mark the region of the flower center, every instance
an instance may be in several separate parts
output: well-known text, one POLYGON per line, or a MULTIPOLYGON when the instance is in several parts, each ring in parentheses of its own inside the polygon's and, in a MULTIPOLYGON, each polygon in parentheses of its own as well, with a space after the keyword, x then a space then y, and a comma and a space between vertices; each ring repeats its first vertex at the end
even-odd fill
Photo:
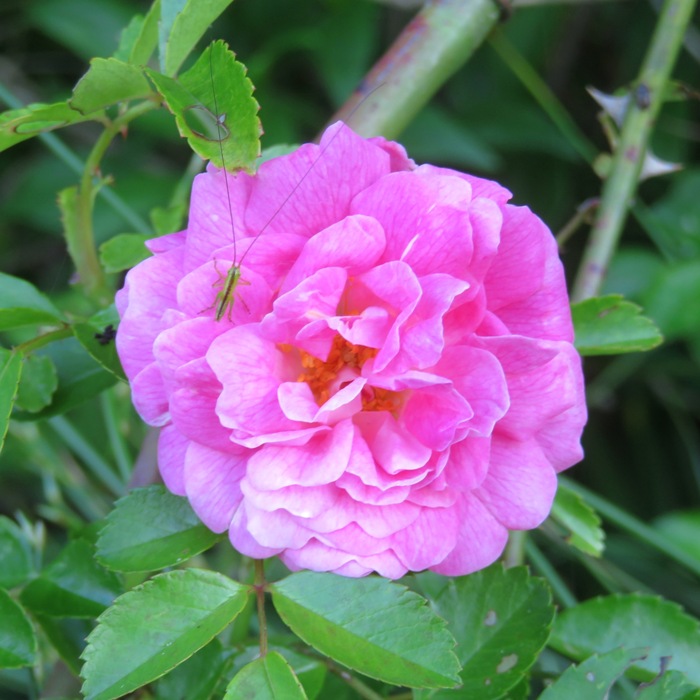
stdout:
MULTIPOLYGON (((302 370, 296 381, 308 383, 318 405, 322 405, 342 386, 334 386, 340 373, 347 368, 359 371, 367 360, 377 355, 377 349, 359 345, 354 345, 338 334, 334 339, 332 347, 327 359, 323 361, 304 351, 300 351, 302 370)), ((396 412, 400 404, 399 393, 376 387, 365 387, 362 393, 362 402, 363 410, 396 412)))

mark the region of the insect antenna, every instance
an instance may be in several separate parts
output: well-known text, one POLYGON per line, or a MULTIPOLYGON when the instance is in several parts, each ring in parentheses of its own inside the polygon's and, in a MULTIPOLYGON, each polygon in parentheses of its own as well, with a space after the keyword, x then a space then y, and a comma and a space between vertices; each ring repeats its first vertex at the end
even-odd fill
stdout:
MULTIPOLYGON (((239 265, 241 265, 253 245, 272 223, 276 217, 295 194, 308 176, 343 129, 347 127, 344 122, 341 128, 337 130, 325 145, 321 149, 309 167, 282 202, 274 211, 256 235, 251 243, 242 255, 239 265)), ((360 108, 371 95, 382 87, 383 83, 378 85, 365 95, 361 101, 352 109, 348 115, 348 120, 360 108)))

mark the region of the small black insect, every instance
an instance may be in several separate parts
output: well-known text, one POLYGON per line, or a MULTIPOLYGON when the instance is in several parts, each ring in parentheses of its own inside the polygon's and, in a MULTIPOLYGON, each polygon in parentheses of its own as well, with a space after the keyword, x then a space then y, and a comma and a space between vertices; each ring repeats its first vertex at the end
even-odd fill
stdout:
POLYGON ((97 339, 100 345, 107 345, 116 338, 116 334, 117 332, 112 323, 105 327, 103 332, 94 334, 95 339, 97 339))
POLYGON ((644 110, 650 107, 651 101, 651 92, 649 87, 645 83, 641 83, 637 85, 634 93, 635 101, 639 109, 644 110))

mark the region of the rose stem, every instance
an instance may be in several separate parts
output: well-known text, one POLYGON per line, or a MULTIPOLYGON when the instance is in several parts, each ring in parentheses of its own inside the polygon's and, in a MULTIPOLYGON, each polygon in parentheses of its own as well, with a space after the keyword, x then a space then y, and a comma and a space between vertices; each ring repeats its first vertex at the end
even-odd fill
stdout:
MULTIPOLYGON (((151 228, 139 214, 111 188, 101 188, 97 195, 102 198, 136 231, 146 234, 152 234, 151 228)), ((43 132, 36 136, 41 141, 76 174, 81 175, 85 166, 83 162, 59 137, 52 133, 43 132)), ((0 83, 0 98, 10 109, 18 109, 25 106, 4 84, 0 83)))
POLYGON ((396 137, 448 78, 473 54, 499 19, 500 14, 498 6, 493 0, 443 0, 439 2, 428 2, 402 32, 394 43, 366 76, 359 87, 332 119, 346 121, 355 131, 366 137, 381 135, 390 138, 396 137), (353 113, 358 104, 369 95, 361 108, 353 113))
POLYGON ((260 644, 260 656, 263 657, 267 654, 268 649, 266 617, 265 610, 265 584, 266 586, 264 567, 264 560, 255 559, 254 562, 255 567, 254 588, 256 593, 260 644))
POLYGON ((603 186, 601 202, 572 293, 572 301, 579 301, 594 296, 599 293, 608 265, 616 247, 635 193, 654 123, 664 99, 665 87, 681 46, 685 32, 695 5, 695 0, 666 0, 663 7, 648 51, 634 87, 644 86, 650 94, 649 102, 639 100, 640 104, 632 97, 623 123, 619 141, 613 157, 610 173, 603 186))

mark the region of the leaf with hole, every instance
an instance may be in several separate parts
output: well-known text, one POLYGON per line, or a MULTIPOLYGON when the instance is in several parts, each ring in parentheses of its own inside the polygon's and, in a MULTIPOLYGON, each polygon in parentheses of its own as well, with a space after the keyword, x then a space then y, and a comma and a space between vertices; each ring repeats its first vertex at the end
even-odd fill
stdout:
POLYGON ((633 648, 631 649, 618 649, 599 656, 595 655, 587 659, 579 665, 570 667, 550 686, 540 695, 540 700, 600 700, 606 700, 609 696, 610 690, 617 680, 632 664, 645 658, 648 650, 644 648, 633 648))
POLYGON ((575 660, 582 660, 595 653, 603 653, 627 645, 631 639, 638 645, 650 647, 646 660, 635 662, 628 675, 640 680, 651 680, 658 671, 661 657, 671 656, 668 668, 684 672, 693 683, 700 684, 700 625, 697 620, 684 613, 677 604, 653 596, 631 594, 602 597, 589 600, 561 613, 555 623, 549 645, 557 651, 575 660))
POLYGON ((146 72, 174 115, 181 135, 188 139, 190 146, 198 155, 220 167, 225 163, 228 169, 254 171, 256 160, 260 154, 260 142, 261 126, 257 114, 259 107, 252 95, 253 87, 242 64, 236 61, 235 56, 223 41, 215 41, 205 50, 192 68, 176 80, 147 68, 146 72))
POLYGON ((467 576, 449 579, 430 573, 417 575, 418 583, 427 593, 437 613, 447 620, 458 643, 456 653, 463 667, 460 676, 463 684, 457 691, 418 691, 416 698, 479 698, 484 700, 499 698, 522 680, 546 644, 554 614, 550 591, 544 580, 530 576, 526 567, 503 568, 500 563, 467 576))

